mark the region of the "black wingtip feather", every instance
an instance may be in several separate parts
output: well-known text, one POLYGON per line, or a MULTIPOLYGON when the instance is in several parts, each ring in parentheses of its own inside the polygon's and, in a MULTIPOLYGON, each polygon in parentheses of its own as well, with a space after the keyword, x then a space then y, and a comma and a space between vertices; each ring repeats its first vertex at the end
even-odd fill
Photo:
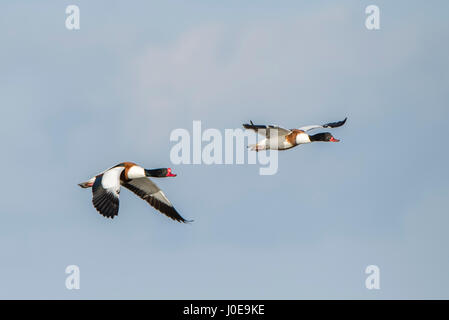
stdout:
POLYGON ((146 201, 154 208, 171 219, 178 222, 183 223, 187 223, 192 221, 184 219, 177 211, 173 206, 170 206, 145 193, 145 192, 134 186, 128 183, 122 185, 133 192, 137 195, 142 199, 146 201))
POLYGON ((252 129, 257 131, 259 129, 265 129, 268 127, 265 125, 256 125, 251 121, 250 120, 250 124, 245 123, 245 124, 241 125, 246 129, 252 129))
POLYGON ((246 129, 254 129, 258 126, 254 125, 254 124, 252 120, 248 121, 250 122, 249 124, 247 123, 243 124, 243 127, 246 129))
POLYGON ((92 199, 92 202, 96 210, 102 215, 108 218, 112 218, 118 215, 119 207, 119 200, 113 195, 107 192, 103 192, 92 199))
POLYGON ((339 127, 345 124, 347 120, 347 117, 345 117, 345 119, 341 121, 334 122, 325 124, 323 127, 328 128, 334 128, 339 127))

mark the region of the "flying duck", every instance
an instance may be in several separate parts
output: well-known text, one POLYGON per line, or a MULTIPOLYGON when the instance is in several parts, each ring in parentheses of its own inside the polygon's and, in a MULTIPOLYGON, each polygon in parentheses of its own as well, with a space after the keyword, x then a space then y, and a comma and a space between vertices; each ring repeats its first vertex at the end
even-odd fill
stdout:
POLYGON ((85 182, 78 184, 83 188, 92 188, 93 197, 92 202, 97 211, 104 216, 108 218, 113 218, 118 215, 120 186, 125 187, 147 202, 156 209, 170 218, 176 221, 185 223, 190 221, 183 218, 176 210, 160 188, 147 177, 175 177, 170 168, 152 169, 146 169, 132 162, 123 162, 99 174, 85 182))
POLYGON ((257 133, 267 137, 256 144, 248 146, 253 150, 257 151, 270 149, 273 150, 286 150, 294 147, 298 145, 319 141, 328 142, 339 142, 340 140, 334 138, 331 133, 327 132, 310 135, 307 132, 314 129, 321 128, 335 128, 344 125, 347 119, 346 117, 344 120, 336 122, 329 123, 322 125, 312 125, 306 126, 296 129, 285 129, 281 127, 272 125, 255 125, 251 120, 249 124, 242 124, 245 129, 253 130, 257 133))

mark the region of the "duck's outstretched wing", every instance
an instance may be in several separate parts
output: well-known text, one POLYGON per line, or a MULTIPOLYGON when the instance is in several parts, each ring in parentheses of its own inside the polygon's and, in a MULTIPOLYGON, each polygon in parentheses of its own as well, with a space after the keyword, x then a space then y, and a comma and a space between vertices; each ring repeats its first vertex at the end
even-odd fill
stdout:
POLYGON ((93 195, 92 202, 97 211, 104 216, 109 218, 113 218, 118 215, 119 207, 120 179, 120 175, 124 168, 122 167, 116 167, 108 170, 97 176, 94 183, 92 187, 92 191, 93 195))
POLYGON ((297 129, 307 132, 307 131, 319 128, 334 128, 339 127, 345 124, 346 123, 347 117, 345 119, 341 121, 333 122, 322 125, 313 125, 305 126, 297 129))
POLYGON ((126 182, 122 183, 123 186, 131 191, 147 202, 156 209, 170 218, 176 221, 185 223, 193 220, 186 220, 179 214, 171 203, 160 188, 148 178, 144 178, 133 179, 126 182))
POLYGON ((251 121, 250 120, 250 124, 243 124, 243 128, 250 130, 254 130, 255 132, 264 136, 267 138, 271 138, 277 136, 283 136, 287 135, 291 133, 291 130, 286 129, 278 126, 272 125, 256 125, 251 121))

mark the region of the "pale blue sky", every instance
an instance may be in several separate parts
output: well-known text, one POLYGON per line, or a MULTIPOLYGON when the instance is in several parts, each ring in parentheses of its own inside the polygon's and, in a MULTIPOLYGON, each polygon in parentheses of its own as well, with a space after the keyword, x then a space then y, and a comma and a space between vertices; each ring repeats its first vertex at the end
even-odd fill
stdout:
POLYGON ((270 1, 136 1, 54 1, 24 2, 3 1, 0 5, 0 72, 2 194, 0 234, 0 298, 56 298, 60 299, 123 298, 177 299, 250 298, 294 299, 301 298, 449 298, 448 214, 449 184, 447 123, 449 119, 449 28, 448 1, 285 1, 278 3, 270 1), (346 126, 332 131, 340 144, 314 144, 279 153, 279 174, 260 177, 256 165, 170 165, 170 132, 177 128, 191 129, 193 120, 201 120, 204 128, 236 128, 248 120, 292 127, 338 120, 349 116, 346 126), (181 225, 164 217, 128 191, 122 190, 119 216, 111 221, 100 216, 91 205, 91 193, 76 184, 118 162, 132 160, 146 167, 172 166, 179 177, 157 181, 184 217, 196 219, 192 225, 181 225), (364 8, 376 3, 381 9, 381 31, 368 31, 364 25, 364 8), (64 27, 66 5, 78 4, 81 11, 81 31, 69 31, 64 27), (381 273, 381 290, 371 292, 364 287, 366 265, 379 265, 381 273), (81 290, 65 289, 65 266, 76 263, 81 269, 81 290))

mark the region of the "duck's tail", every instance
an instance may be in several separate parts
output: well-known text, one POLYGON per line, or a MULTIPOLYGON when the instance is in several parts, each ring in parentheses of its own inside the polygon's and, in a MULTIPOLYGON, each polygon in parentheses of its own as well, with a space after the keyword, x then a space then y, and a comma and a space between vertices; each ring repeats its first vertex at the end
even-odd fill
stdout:
POLYGON ((93 185, 89 184, 89 182, 84 182, 77 184, 82 188, 88 188, 92 186, 93 185))
POLYGON ((251 151, 255 151, 257 152, 262 150, 266 150, 266 146, 265 145, 251 144, 252 145, 248 145, 248 149, 249 147, 251 151))
POLYGON ((78 185, 82 188, 88 188, 92 187, 95 181, 95 178, 91 178, 91 179, 85 182, 79 183, 78 185))

